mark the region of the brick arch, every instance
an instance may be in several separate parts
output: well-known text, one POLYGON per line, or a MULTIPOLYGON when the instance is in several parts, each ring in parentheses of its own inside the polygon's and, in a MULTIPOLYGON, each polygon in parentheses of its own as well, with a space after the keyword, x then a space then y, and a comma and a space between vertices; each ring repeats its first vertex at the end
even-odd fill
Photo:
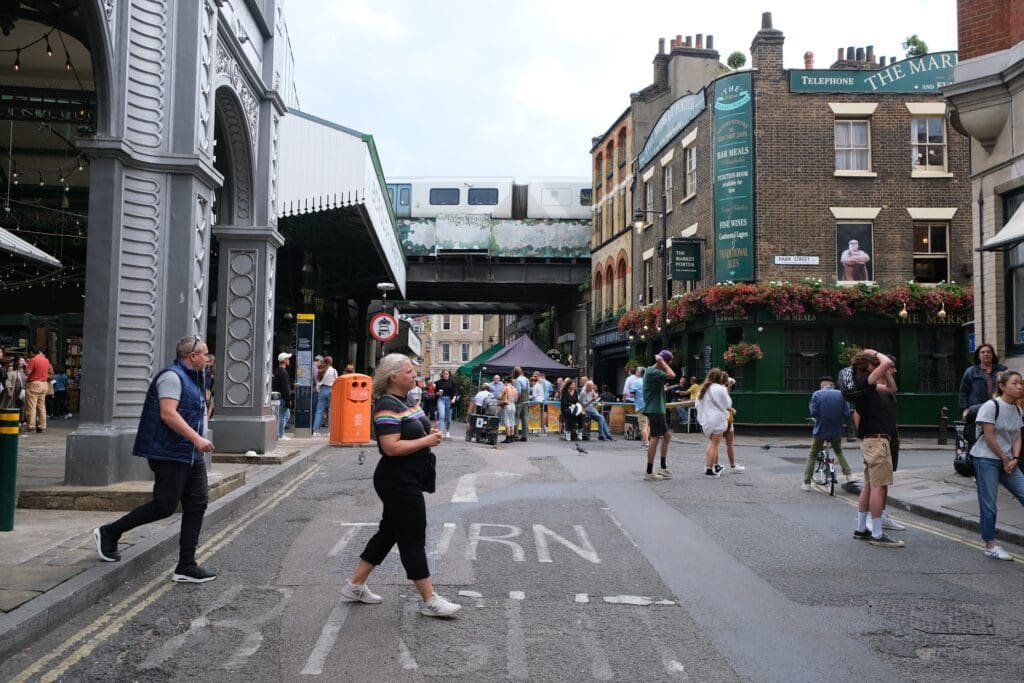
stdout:
POLYGON ((592 296, 592 303, 594 318, 596 320, 603 318, 603 271, 599 266, 594 274, 591 288, 592 296))
POLYGON ((616 279, 620 280, 618 295, 614 305, 618 308, 628 306, 628 296, 630 288, 627 284, 630 282, 629 273, 629 263, 624 250, 620 250, 617 258, 616 279))
POLYGON ((605 284, 606 292, 604 298, 604 308, 615 310, 615 292, 614 269, 610 258, 606 261, 605 272, 605 284))

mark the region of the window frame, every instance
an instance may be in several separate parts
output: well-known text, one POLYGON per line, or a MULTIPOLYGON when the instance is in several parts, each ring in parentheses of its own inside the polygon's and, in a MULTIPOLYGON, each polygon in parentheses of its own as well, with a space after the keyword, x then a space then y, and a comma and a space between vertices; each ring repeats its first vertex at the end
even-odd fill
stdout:
POLYGON ((451 342, 440 342, 440 348, 441 362, 448 363, 452 362, 451 359, 451 342))
POLYGON ((666 213, 672 212, 673 207, 673 194, 672 190, 673 178, 673 164, 669 163, 664 166, 662 170, 662 186, 665 199, 666 213))
POLYGON ((472 322, 470 316, 465 314, 460 314, 460 331, 471 331, 472 327, 472 322))
POLYGON ((913 175, 924 176, 937 174, 948 175, 948 133, 946 129, 946 121, 944 116, 918 114, 910 117, 911 170, 913 175), (921 143, 916 140, 916 121, 925 120, 925 134, 928 139, 929 129, 928 121, 938 121, 941 125, 943 135, 941 144, 928 141, 921 143), (927 164, 928 154, 928 148, 942 146, 942 168, 927 164), (917 155, 917 149, 922 146, 926 149, 924 156, 926 162, 923 166, 916 163, 917 155))
POLYGON ((469 206, 498 206, 500 195, 498 188, 494 187, 484 187, 480 188, 472 187, 467 190, 467 202, 469 206), (474 195, 478 196, 483 193, 487 193, 487 199, 493 197, 493 201, 474 201, 474 195))
POLYGON ((949 242, 950 232, 949 221, 913 221, 913 228, 912 269, 915 281, 922 284, 937 284, 944 281, 948 281, 950 272, 950 246, 949 242), (918 228, 925 228, 929 230, 928 239, 929 248, 934 242, 932 230, 941 229, 944 233, 945 251, 941 252, 930 251, 924 252, 917 250, 917 232, 918 228), (917 270, 917 262, 922 261, 938 261, 945 260, 945 277, 929 280, 922 280, 919 276, 917 270))
POLYGON ((452 318, 451 314, 442 314, 441 327, 441 331, 452 331, 452 318))
POLYGON ((461 192, 460 188, 451 188, 446 187, 442 188, 429 188, 428 195, 428 203, 432 206, 459 206, 461 203, 461 192), (455 201, 435 201, 435 193, 449 193, 454 192, 455 201))
POLYGON ((696 195, 697 191, 697 147, 696 141, 684 148, 685 180, 684 197, 683 201, 687 200, 696 195))
POLYGON ((833 131, 834 171, 835 175, 862 175, 873 174, 872 135, 871 116, 836 116, 834 120, 833 131), (839 155, 841 151, 849 154, 852 160, 854 152, 866 151, 866 168, 839 168, 839 155), (867 137, 866 147, 854 146, 853 124, 862 124, 866 127, 867 137), (838 127, 842 125, 850 125, 849 146, 840 148, 839 143, 838 127))
POLYGON ((466 342, 460 342, 460 358, 462 363, 468 362, 471 358, 470 343, 466 342))
MULTIPOLYGON (((1006 273, 1004 287, 1005 296, 1004 313, 1006 341, 1005 346, 1006 355, 1024 355, 1024 242, 1008 250, 1004 260, 1006 273), (1020 288, 1014 288, 1014 279, 1020 279, 1020 288), (1018 291, 1022 294, 1018 298, 1018 291)), ((1024 210, 1024 187, 1006 193, 1000 196, 1003 212, 1002 225, 1006 224, 1016 211, 1024 210)))
POLYGON ((655 285, 653 265, 654 259, 652 256, 644 260, 644 287, 645 303, 650 304, 654 303, 655 285))

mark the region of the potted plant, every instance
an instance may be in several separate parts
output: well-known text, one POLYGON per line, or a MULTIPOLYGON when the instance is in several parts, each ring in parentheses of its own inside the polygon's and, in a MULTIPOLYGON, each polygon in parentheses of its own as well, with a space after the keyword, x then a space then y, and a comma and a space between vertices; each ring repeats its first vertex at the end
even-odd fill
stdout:
POLYGON ((745 365, 754 360, 759 360, 763 358, 763 353, 758 344, 747 343, 742 341, 729 345, 723 355, 723 359, 727 365, 736 367, 745 365))

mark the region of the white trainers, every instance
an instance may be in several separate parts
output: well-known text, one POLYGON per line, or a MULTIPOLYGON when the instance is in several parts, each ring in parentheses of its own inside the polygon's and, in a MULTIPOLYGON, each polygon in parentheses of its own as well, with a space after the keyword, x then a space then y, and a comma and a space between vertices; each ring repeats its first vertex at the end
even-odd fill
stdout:
POLYGON ((358 585, 347 582, 340 592, 343 597, 350 601, 355 601, 370 604, 380 604, 383 600, 382 596, 374 593, 364 584, 358 585))
POLYGON ((421 608, 420 613, 426 616, 439 617, 449 617, 461 610, 462 606, 434 593, 428 601, 424 602, 421 608))
POLYGON ((671 479, 672 475, 671 471, 667 468, 659 468, 657 473, 660 474, 663 479, 671 479))
POLYGON ((312 437, 320 437, 322 436, 321 432, 317 431, 313 431, 315 432, 312 432, 312 437))
POLYGON ((450 433, 449 431, 445 431, 444 434, 444 438, 446 439, 450 439, 450 433))
POLYGON ((645 473, 644 478, 647 481, 659 481, 663 480, 667 478, 659 472, 654 472, 650 473, 645 473))
POLYGON ((288 441, 292 440, 292 437, 288 436, 289 435, 286 435, 279 437, 280 442, 281 441, 288 441))
POLYGON ((984 549, 984 555, 994 559, 1006 561, 1011 561, 1014 559, 1000 546, 996 545, 995 547, 984 549))
POLYGON ((807 483, 802 483, 800 487, 802 491, 811 491, 813 490, 811 485, 807 483))
POLYGON ((731 472, 742 472, 746 470, 745 466, 739 464, 735 464, 730 467, 731 472))
POLYGON ((906 526, 889 517, 887 513, 882 516, 882 528, 890 530, 906 530, 906 526))

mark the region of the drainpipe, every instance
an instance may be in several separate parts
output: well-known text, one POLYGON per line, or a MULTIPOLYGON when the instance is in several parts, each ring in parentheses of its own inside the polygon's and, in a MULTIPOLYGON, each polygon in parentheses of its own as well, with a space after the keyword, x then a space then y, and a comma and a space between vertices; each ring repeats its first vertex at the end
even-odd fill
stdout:
MULTIPOLYGON (((978 227, 978 242, 979 248, 983 243, 983 209, 984 205, 983 192, 984 181, 980 185, 977 201, 979 216, 978 227)), ((979 252, 979 274, 980 290, 978 293, 978 301, 985 302, 985 296, 984 261, 985 252, 979 252)), ((984 311, 982 311, 979 330, 980 334, 976 341, 976 348, 985 342, 985 324, 984 311)))

